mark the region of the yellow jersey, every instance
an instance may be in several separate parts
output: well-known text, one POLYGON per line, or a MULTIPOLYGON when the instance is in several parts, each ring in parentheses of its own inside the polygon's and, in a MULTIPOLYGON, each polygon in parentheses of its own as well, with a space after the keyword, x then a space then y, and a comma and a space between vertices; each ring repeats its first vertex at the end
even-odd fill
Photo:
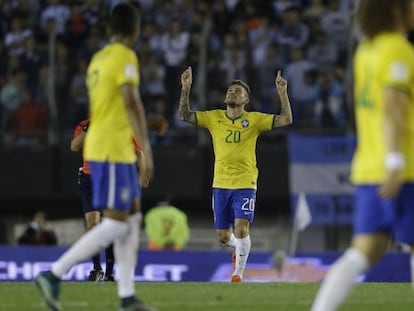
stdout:
POLYGON ((225 110, 214 110, 210 111, 196 111, 196 118, 197 125, 208 129, 212 138, 215 158, 213 188, 236 189, 257 189, 258 170, 256 164, 256 142, 259 135, 262 131, 271 130, 273 126, 275 115, 256 112, 246 112, 235 120, 228 117, 225 110))
POLYGON ((401 35, 393 33, 383 33, 370 40, 365 40, 360 43, 354 56, 354 92, 357 138, 357 146, 353 160, 351 177, 355 184, 374 184, 381 183, 384 179, 387 171, 385 165, 386 147, 384 137, 384 117, 385 113, 384 96, 384 89, 388 87, 402 90, 407 93, 409 99, 405 109, 401 140, 401 151, 405 155, 406 165, 402 174, 404 181, 414 181, 414 51, 409 41, 401 35))
POLYGON ((133 131, 130 125, 123 97, 121 91, 121 86, 125 84, 131 84, 138 88, 139 82, 139 66, 137 57, 134 51, 123 44, 117 43, 112 43, 103 48, 94 55, 87 69, 87 83, 90 106, 90 125, 85 139, 84 152, 84 157, 87 161, 133 163, 137 160, 132 139, 133 131))

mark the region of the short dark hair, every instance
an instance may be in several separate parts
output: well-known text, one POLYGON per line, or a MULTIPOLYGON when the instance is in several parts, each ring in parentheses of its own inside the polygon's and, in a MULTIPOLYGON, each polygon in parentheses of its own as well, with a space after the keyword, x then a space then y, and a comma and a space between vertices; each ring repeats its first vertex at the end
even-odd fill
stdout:
POLYGON ((129 35, 133 34, 135 30, 137 25, 140 21, 140 14, 136 7, 127 3, 118 3, 112 10, 110 20, 110 28, 113 34, 129 35))
POLYGON ((229 87, 232 85, 239 85, 244 88, 249 95, 250 95, 251 91, 249 86, 248 85, 248 84, 241 80, 232 80, 229 85, 229 87))
POLYGON ((408 28, 409 22, 410 0, 361 0, 359 6, 356 16, 356 19, 359 27, 364 36, 371 38, 382 32, 397 31, 397 28, 402 19, 403 26, 408 28))

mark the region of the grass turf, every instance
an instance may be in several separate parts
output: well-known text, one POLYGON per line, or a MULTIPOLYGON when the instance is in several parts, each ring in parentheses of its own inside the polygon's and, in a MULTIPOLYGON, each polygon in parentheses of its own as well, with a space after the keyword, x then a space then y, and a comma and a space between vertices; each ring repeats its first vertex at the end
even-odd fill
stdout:
MULTIPOLYGON (((161 311, 229 311, 233 310, 244 311, 284 310, 289 311, 309 310, 312 301, 319 285, 314 283, 242 283, 238 284, 224 283, 194 283, 190 282, 176 283, 136 283, 138 296, 147 303, 161 311)), ((414 310, 414 297, 410 283, 362 283, 356 285, 351 295, 346 302, 340 309, 353 311, 414 310)), ((64 310, 84 310, 93 311, 117 310, 118 302, 116 295, 116 285, 112 283, 72 283, 66 282, 62 284, 61 301, 64 310)), ((25 310, 47 310, 41 299, 37 289, 33 283, 26 283, 0 282, 0 310, 25 310)))

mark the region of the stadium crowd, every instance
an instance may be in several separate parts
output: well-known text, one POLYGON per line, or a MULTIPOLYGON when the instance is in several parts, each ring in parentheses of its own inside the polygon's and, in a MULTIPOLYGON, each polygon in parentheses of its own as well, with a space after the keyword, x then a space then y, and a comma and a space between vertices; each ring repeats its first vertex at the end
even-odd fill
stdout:
MULTIPOLYGON (((235 0, 140 0, 143 13, 142 32, 136 47, 141 66, 141 94, 146 109, 149 127, 157 130, 151 133, 153 143, 168 144, 173 138, 168 136, 171 129, 187 128, 177 117, 180 72, 189 64, 200 78, 206 94, 207 102, 194 102, 193 105, 207 109, 222 107, 224 90, 232 79, 242 79, 250 85, 252 90, 250 109, 265 112, 275 112, 280 108, 274 82, 277 70, 281 69, 289 83, 294 119, 294 128, 345 129, 349 116, 345 99, 345 85, 350 23, 349 0, 277 0, 271 1, 235 0), (205 52, 205 62, 200 61, 205 52)), ((59 134, 69 133, 80 120, 87 118, 88 104, 85 80, 85 70, 92 54, 106 44, 105 37, 109 12, 117 0, 66 0, 2 0, 0 4, 0 68, 0 124, 4 144, 35 147, 45 142, 50 119, 50 78, 54 80, 59 130, 59 134), (49 52, 50 36, 56 32, 53 69, 49 52)))

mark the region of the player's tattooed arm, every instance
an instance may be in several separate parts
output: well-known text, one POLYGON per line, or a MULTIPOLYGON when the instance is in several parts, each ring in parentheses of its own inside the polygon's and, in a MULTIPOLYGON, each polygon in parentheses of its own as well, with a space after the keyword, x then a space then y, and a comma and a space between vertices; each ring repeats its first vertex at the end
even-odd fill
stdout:
POLYGON ((288 96, 287 87, 287 82, 281 75, 281 71, 279 70, 276 77, 275 82, 279 95, 281 103, 281 106, 280 113, 275 116, 274 121, 273 127, 278 127, 287 125, 291 124, 293 120, 292 115, 290 101, 288 96))
POLYGON ((190 104, 189 97, 191 88, 192 80, 192 71, 191 67, 189 67, 182 73, 181 78, 181 86, 182 84, 179 106, 179 118, 183 121, 184 121, 195 124, 196 122, 195 112, 190 110, 190 104))

